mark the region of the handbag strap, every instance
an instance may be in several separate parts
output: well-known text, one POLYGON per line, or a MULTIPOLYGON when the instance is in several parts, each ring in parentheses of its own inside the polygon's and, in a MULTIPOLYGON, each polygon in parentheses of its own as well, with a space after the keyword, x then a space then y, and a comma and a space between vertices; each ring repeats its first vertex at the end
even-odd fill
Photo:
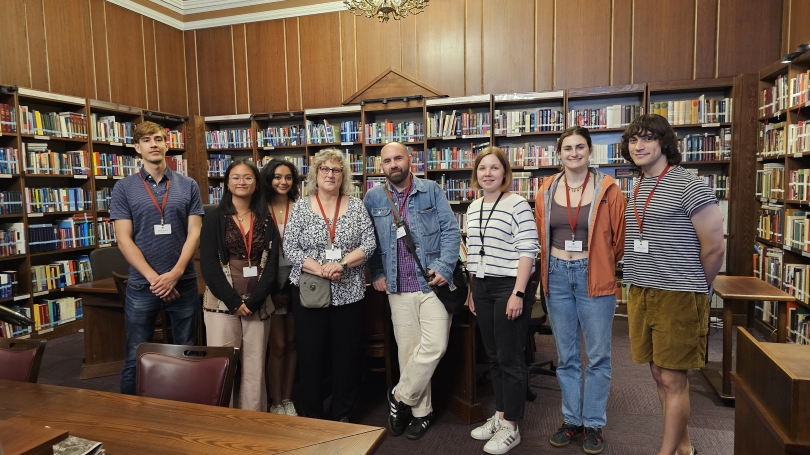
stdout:
POLYGON ((426 282, 430 282, 429 276, 420 261, 415 249, 415 244, 408 225, 401 218, 397 209, 396 208, 390 192, 386 190, 387 199, 390 205, 392 213, 397 225, 403 226, 405 230, 405 236, 403 237, 403 241, 407 249, 414 259, 422 275, 426 282))

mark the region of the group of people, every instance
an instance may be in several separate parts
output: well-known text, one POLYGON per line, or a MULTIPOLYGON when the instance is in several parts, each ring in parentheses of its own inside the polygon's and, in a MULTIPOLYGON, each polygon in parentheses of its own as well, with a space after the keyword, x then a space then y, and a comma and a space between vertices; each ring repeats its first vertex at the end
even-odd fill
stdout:
MULTIPOLYGON (((352 196, 349 161, 341 151, 330 147, 315 154, 306 181, 308 197, 298 198, 299 178, 294 164, 273 160, 260 171, 251 161, 235 160, 226 170, 223 201, 202 220, 197 184, 165 167, 165 145, 160 128, 146 121, 135 130, 136 149, 144 161, 142 171, 117 183, 113 195, 111 218, 115 220, 119 244, 131 267, 125 310, 127 357, 122 378, 122 393, 134 393, 134 355, 137 344, 150 339, 156 313, 162 306, 170 318, 177 344, 193 344, 197 300, 192 259, 199 238, 201 270, 207 286, 203 306, 208 344, 241 347, 243 364, 239 403, 243 409, 267 410, 266 387, 272 389, 273 412, 297 414, 290 397, 297 356, 301 388, 299 407, 305 416, 324 418, 322 382, 327 369, 332 370, 331 418, 348 422, 356 399, 358 359, 367 266, 373 288, 387 294, 398 351, 400 380, 388 393, 388 430, 392 436, 423 437, 433 421, 430 379, 447 348, 452 318, 434 290, 444 285, 454 289, 453 272, 459 256, 461 229, 440 185, 413 175, 407 147, 391 142, 381 149, 381 166, 387 182, 369 190, 362 201, 352 196), (302 304, 301 286, 316 276, 328 283, 331 299, 325 308, 302 304)), ((571 127, 560 135, 557 146, 562 172, 543 179, 533 209, 527 199, 509 191, 513 172, 503 150, 490 145, 476 156, 470 182, 483 196, 469 204, 465 229, 470 287, 467 305, 476 316, 489 362, 495 400, 495 415, 470 432, 490 454, 502 454, 519 444, 528 386, 524 349, 538 284, 545 298, 559 356, 557 375, 562 393, 563 425, 549 438, 552 445, 562 447, 581 436, 585 453, 602 453, 611 375, 612 322, 616 304, 615 265, 624 257, 624 282, 629 284, 628 314, 632 359, 650 366, 665 417, 661 455, 696 454, 688 435, 689 397, 687 370, 703 366, 707 334, 710 286, 724 258, 722 219, 713 190, 683 168, 674 131, 663 117, 651 113, 634 119, 622 135, 621 155, 641 171, 628 202, 614 178, 588 165, 593 145, 587 128, 571 127), (583 378, 580 338, 584 340, 588 362, 583 378)))

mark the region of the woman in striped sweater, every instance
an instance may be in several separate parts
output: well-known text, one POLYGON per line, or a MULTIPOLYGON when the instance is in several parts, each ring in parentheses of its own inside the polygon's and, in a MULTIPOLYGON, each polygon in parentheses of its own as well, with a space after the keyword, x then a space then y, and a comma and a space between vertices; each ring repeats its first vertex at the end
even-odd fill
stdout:
POLYGON ((488 441, 483 450, 491 454, 503 454, 521 442, 517 422, 523 418, 527 386, 527 370, 522 356, 535 292, 529 285, 539 247, 536 226, 530 205, 525 198, 509 191, 512 181, 512 172, 508 161, 501 148, 490 146, 481 151, 476 159, 472 175, 472 187, 483 189, 483 196, 470 204, 467 213, 467 225, 468 269, 472 278, 472 291, 468 302, 470 310, 476 315, 491 368, 491 376, 495 393, 496 413, 485 424, 471 431, 472 438, 488 441))

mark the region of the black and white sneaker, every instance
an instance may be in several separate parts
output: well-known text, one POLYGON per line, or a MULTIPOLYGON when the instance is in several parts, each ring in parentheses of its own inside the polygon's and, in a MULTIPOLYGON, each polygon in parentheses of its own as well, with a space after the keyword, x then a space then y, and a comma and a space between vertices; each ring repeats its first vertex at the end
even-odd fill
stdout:
POLYGON ((400 436, 407 428, 411 419, 411 415, 410 406, 409 406, 402 402, 397 402, 395 398, 393 388, 388 393, 389 408, 388 427, 389 432, 394 436, 400 436))
POLYGON ((422 417, 414 417, 411 421, 406 430, 406 437, 412 440, 416 440, 422 437, 427 431, 432 422, 433 417, 433 413, 431 413, 426 416, 422 417))

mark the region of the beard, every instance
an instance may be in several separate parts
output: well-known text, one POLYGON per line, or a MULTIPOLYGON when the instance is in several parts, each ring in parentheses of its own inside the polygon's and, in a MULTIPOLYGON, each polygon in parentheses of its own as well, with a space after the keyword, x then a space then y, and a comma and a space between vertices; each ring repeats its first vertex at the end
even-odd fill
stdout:
POLYGON ((386 173, 386 177, 388 178, 390 182, 394 184, 398 184, 404 182, 408 178, 410 174, 410 170, 407 168, 403 168, 397 171, 386 173))

